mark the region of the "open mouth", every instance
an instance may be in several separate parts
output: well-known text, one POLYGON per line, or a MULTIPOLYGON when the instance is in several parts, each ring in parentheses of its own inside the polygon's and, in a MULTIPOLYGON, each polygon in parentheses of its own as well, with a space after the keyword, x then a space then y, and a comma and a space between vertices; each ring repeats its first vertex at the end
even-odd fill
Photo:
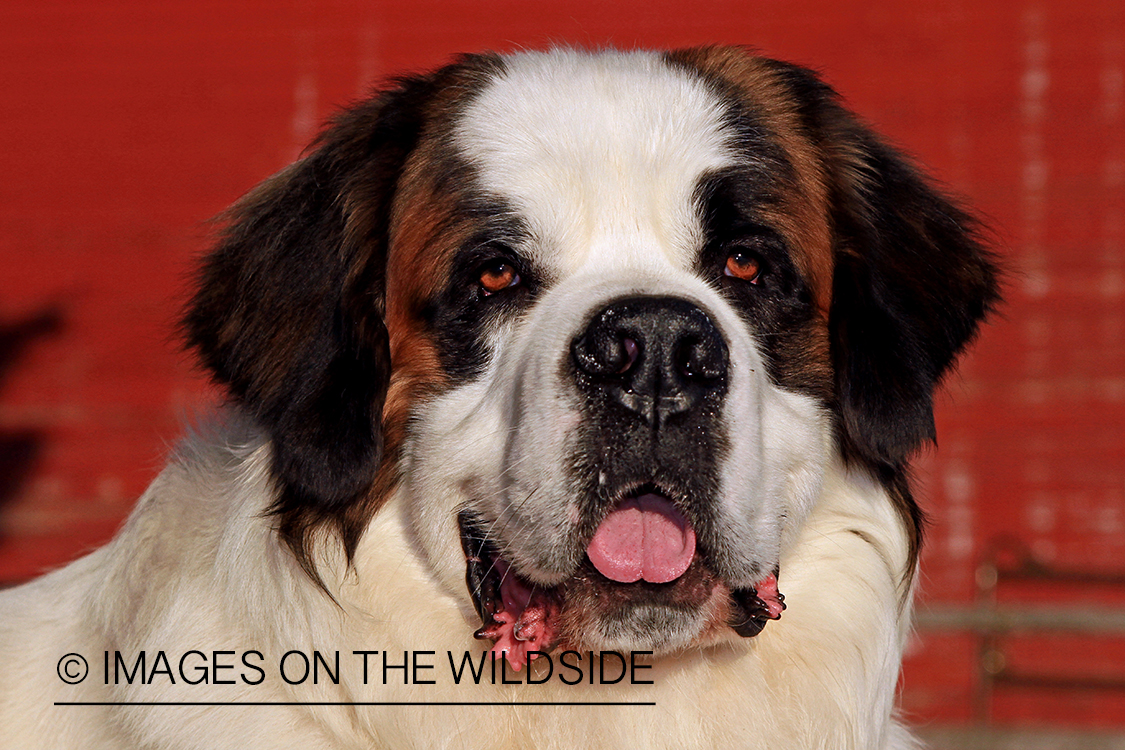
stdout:
POLYGON ((549 652, 565 640, 568 644, 580 641, 580 634, 566 634, 567 608, 593 604, 606 611, 621 611, 644 605, 656 605, 680 611, 699 612, 719 594, 723 626, 746 638, 760 633, 768 620, 779 619, 785 607, 783 595, 778 592, 776 574, 770 574, 752 588, 732 589, 710 570, 704 552, 697 548, 695 531, 687 517, 671 500, 657 492, 646 492, 623 499, 601 522, 586 547, 586 557, 571 579, 549 589, 525 581, 499 553, 482 529, 483 523, 468 509, 459 514, 462 545, 466 559, 466 582, 482 625, 474 635, 479 639, 493 641, 492 653, 505 659, 517 671, 539 652, 549 652))

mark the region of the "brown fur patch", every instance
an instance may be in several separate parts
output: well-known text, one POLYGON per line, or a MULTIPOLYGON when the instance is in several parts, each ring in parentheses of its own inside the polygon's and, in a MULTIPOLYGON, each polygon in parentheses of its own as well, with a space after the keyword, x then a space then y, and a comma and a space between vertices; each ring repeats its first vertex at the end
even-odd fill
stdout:
POLYGON ((793 251, 795 261, 812 288, 817 306, 826 319, 830 305, 834 263, 829 211, 829 193, 825 154, 809 139, 792 96, 778 80, 767 61, 748 55, 744 49, 727 47, 705 47, 671 52, 668 56, 673 62, 697 71, 713 82, 723 82, 723 93, 762 119, 772 138, 784 151, 795 170, 797 183, 782 205, 766 207, 764 217, 786 237, 793 251))
POLYGON ((408 158, 396 183, 398 187, 389 219, 384 319, 388 334, 392 371, 382 415, 384 456, 372 487, 359 507, 353 510, 353 523, 359 534, 399 486, 401 453, 412 409, 429 395, 440 391, 446 382, 432 329, 424 318, 424 311, 449 278, 451 259, 474 230, 474 223, 459 210, 467 202, 468 171, 445 136, 459 111, 500 65, 499 58, 483 56, 464 59, 462 67, 446 71, 448 78, 425 107, 423 131, 418 143, 408 158))

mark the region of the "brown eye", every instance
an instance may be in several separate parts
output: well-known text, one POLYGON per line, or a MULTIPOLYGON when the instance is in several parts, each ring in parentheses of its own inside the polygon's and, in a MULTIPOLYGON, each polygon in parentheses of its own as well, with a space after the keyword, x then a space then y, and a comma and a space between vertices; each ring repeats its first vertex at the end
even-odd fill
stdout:
POLYGON ((486 296, 499 292, 507 288, 520 284, 520 277, 514 266, 505 261, 497 259, 487 263, 480 268, 479 282, 481 289, 486 296))
POLYGON ((761 270, 761 264, 757 256, 752 252, 743 248, 736 248, 728 254, 724 274, 753 284, 757 284, 761 270))

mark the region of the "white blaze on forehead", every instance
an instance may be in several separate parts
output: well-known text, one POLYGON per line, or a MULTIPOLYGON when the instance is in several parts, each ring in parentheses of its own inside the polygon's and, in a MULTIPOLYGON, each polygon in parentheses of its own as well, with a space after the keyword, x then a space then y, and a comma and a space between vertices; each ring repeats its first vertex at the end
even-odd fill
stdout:
POLYGON ((735 155, 725 131, 723 103, 703 81, 666 63, 659 54, 647 52, 580 53, 568 49, 520 54, 505 59, 506 71, 491 83, 468 105, 454 136, 459 149, 477 169, 482 189, 507 201, 528 224, 546 257, 535 259, 563 273, 572 273, 594 256, 599 264, 613 256, 644 265, 654 262, 686 267, 702 238, 693 194, 701 174, 733 163, 735 155))

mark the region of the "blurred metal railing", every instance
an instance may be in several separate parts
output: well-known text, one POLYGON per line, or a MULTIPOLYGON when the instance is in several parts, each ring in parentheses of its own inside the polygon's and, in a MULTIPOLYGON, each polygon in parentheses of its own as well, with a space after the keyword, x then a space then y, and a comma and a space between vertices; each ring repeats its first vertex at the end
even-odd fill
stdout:
POLYGON ((1063 606, 1053 597, 1049 606, 1001 601, 998 592, 1007 584, 1037 585, 1070 591, 1094 588, 1110 593, 1109 599, 1125 603, 1125 574, 1058 569, 1036 559, 1018 542, 999 540, 991 545, 976 570, 976 600, 972 606, 935 605, 920 608, 915 619, 919 630, 970 631, 977 637, 976 677, 973 700, 973 716, 978 726, 988 725, 994 691, 1002 687, 1021 687, 1069 690, 1125 691, 1125 674, 1085 674, 1080 671, 1063 674, 1012 667, 1004 644, 1012 635, 1057 633, 1077 636, 1125 636, 1125 606, 1081 603, 1081 596, 1063 606))

